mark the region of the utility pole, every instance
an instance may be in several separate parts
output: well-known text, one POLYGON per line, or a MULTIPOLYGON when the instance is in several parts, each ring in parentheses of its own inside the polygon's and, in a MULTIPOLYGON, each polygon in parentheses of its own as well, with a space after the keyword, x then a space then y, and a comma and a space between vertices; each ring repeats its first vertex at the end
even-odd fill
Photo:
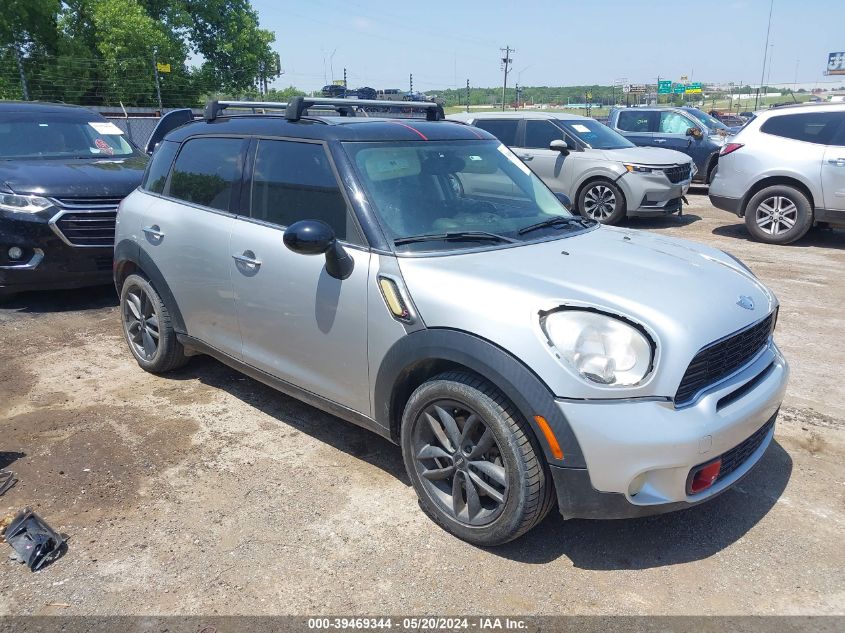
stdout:
POLYGON ((345 66, 343 69, 343 87, 344 85, 343 97, 346 98, 347 96, 347 91, 348 87, 347 82, 347 70, 345 66))
POLYGON ((469 113, 470 107, 470 82, 468 78, 467 77, 466 84, 466 112, 469 113))
POLYGON ((517 107, 514 109, 518 110, 519 109, 520 97, 520 88, 518 83, 516 84, 515 85, 516 106, 517 107))
POLYGON ((413 75, 411 72, 409 75, 409 94, 413 96, 413 75))
POLYGON ((160 81, 158 69, 157 56, 157 52, 155 48, 153 51, 153 66, 155 81, 157 97, 159 111, 161 112, 163 109, 160 87, 160 81))
POLYGON ((516 51, 508 46, 499 50, 505 55, 501 58, 504 71, 504 77, 502 93, 502 111, 506 110, 505 109, 507 82, 507 78, 510 64, 513 64, 509 54, 516 51))
POLYGON ((761 73, 760 86, 758 86, 757 92, 755 98, 755 110, 757 110, 759 100, 760 90, 765 79, 766 61, 768 53, 771 22, 774 0, 771 0, 766 37, 764 48, 763 68, 761 73))

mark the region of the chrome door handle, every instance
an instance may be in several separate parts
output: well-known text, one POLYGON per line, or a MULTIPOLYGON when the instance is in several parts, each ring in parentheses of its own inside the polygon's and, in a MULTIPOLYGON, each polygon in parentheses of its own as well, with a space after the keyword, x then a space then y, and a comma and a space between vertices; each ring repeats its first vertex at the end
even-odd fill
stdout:
POLYGON ((146 227, 145 226, 142 230, 145 234, 149 235, 157 239, 164 238, 164 233, 160 229, 159 225, 154 225, 146 227))
POLYGON ((261 261, 255 258, 255 254, 250 251, 246 251, 242 254, 232 254, 233 259, 240 263, 242 263, 249 267, 253 267, 257 268, 261 265, 261 261))
POLYGON ((519 155, 519 158, 524 161, 529 161, 533 160, 533 156, 531 155, 519 155))
POLYGON ((838 158, 836 159, 829 159, 828 162, 829 164, 840 167, 845 167, 845 158, 838 158))
POLYGON ((666 143, 666 139, 656 139, 653 141, 657 144, 661 144, 666 143))

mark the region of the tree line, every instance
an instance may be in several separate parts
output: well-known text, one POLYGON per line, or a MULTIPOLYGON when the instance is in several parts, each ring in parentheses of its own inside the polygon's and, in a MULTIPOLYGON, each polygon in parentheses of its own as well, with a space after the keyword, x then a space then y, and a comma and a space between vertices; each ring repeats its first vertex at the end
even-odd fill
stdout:
POLYGON ((281 74, 279 55, 273 51, 274 32, 260 28, 258 16, 248 0, 4 0, 0 18, 0 98, 40 100, 90 105, 157 106, 156 72, 163 107, 199 105, 207 95, 220 93, 234 95, 267 93, 269 83, 281 74))

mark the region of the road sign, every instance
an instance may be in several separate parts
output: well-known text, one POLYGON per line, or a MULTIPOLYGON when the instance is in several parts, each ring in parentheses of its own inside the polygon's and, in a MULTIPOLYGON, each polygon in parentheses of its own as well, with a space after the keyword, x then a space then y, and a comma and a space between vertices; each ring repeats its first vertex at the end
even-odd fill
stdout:
POLYGON ((680 80, 682 83, 686 83, 688 80, 688 76, 684 75, 683 74, 680 78, 680 80))
POLYGON ((159 73, 170 73, 171 71, 171 66, 169 63, 165 63, 157 62, 156 66, 159 73))
POLYGON ((835 52, 829 54, 826 75, 845 75, 845 52, 835 52))
POLYGON ((342 79, 337 79, 332 81, 332 84, 338 86, 344 86, 345 84, 344 80, 342 79))
POLYGON ((632 94, 645 94, 647 91, 647 87, 642 84, 630 84, 626 92, 630 92, 632 94))
POLYGON ((698 93, 698 94, 702 93, 702 87, 701 83, 695 82, 697 83, 691 83, 687 85, 685 91, 687 94, 698 93))
POLYGON ((677 94, 684 94, 687 87, 683 84, 676 84, 674 87, 674 93, 677 94))
POLYGON ((672 91, 672 80, 667 80, 665 81, 659 81, 658 86, 658 94, 670 94, 672 91))
POLYGON ((592 92, 587 92, 585 96, 588 101, 592 99, 592 92))

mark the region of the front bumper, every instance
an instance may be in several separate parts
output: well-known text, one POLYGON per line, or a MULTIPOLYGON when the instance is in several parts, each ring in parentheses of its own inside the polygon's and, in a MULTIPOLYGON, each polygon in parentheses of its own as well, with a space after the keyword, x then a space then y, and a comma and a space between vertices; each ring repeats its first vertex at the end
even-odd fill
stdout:
POLYGON ((617 181, 623 191, 627 204, 627 215, 632 216, 654 216, 675 213, 681 210, 681 198, 688 191, 691 180, 687 179, 678 183, 671 183, 664 173, 643 174, 639 173, 626 173, 617 181))
POLYGON ((74 247, 65 243, 49 225, 49 216, 56 210, 49 210, 44 214, 26 214, 0 213, 0 294, 8 294, 21 291, 84 287, 111 283, 113 247, 74 247), (11 261, 7 255, 8 249, 16 246, 25 253, 21 260, 11 261))
POLYGON ((699 494, 687 494, 687 484, 691 469, 736 449, 776 416, 785 392, 789 373, 788 365, 774 343, 770 345, 748 365, 708 390, 689 406, 677 408, 667 400, 591 401, 558 400, 558 405, 571 426, 583 453, 587 469, 551 467, 556 486, 561 514, 566 518, 621 518, 651 515, 690 507, 712 498, 730 487, 749 472, 765 452, 773 437, 774 424, 753 451, 745 457, 740 465, 699 494))

